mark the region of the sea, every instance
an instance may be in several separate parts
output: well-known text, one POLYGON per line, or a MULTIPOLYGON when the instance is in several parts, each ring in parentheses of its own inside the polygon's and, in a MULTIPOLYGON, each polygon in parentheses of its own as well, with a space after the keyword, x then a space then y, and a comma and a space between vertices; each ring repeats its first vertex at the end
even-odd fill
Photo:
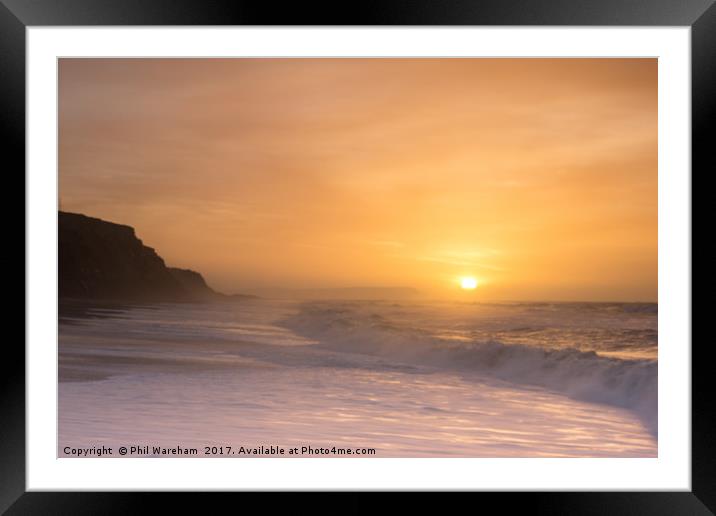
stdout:
POLYGON ((61 303, 59 325, 58 456, 91 456, 93 450, 112 448, 111 456, 168 457, 196 449, 199 457, 234 458, 255 456, 392 457, 657 457, 658 306, 650 303, 485 303, 435 301, 245 299, 236 303, 128 305, 61 303), (125 456, 117 453, 121 446, 129 450, 125 456))

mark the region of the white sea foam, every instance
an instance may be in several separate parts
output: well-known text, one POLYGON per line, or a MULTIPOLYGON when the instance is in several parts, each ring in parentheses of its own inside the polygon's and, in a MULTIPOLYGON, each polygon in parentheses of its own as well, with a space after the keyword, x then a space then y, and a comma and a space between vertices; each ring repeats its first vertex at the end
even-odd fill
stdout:
POLYGON ((654 456, 656 452, 656 305, 584 304, 520 304, 484 305, 461 303, 320 302, 302 303, 258 300, 226 305, 164 305, 89 312, 81 317, 63 316, 60 331, 59 437, 61 445, 116 445, 133 441, 192 445, 211 444, 322 444, 374 446, 382 457, 433 456, 654 456))
MULTIPOLYGON (((601 354, 594 349, 586 351, 570 347, 562 342, 554 342, 551 348, 542 338, 530 343, 505 343, 498 340, 480 340, 463 336, 458 338, 446 328, 418 322, 407 326, 404 307, 400 317, 392 318, 383 314, 392 312, 397 307, 370 303, 344 303, 337 307, 314 303, 306 306, 296 314, 281 322, 300 335, 316 340, 329 349, 354 353, 378 355, 409 363, 416 363, 465 372, 486 374, 509 382, 541 386, 586 401, 609 404, 635 411, 652 433, 657 434, 657 361, 650 358, 633 358, 633 352, 628 347, 620 353, 598 341, 593 343, 595 348, 606 348, 601 354)), ((650 305, 620 305, 625 308, 622 313, 654 313, 650 305)), ((611 333, 625 335, 624 341, 633 341, 633 328, 611 328, 611 333)), ((575 317, 568 311, 575 310, 583 318, 583 307, 563 306, 561 317, 575 317)), ((644 353, 655 352, 655 344, 648 341, 634 343, 633 347, 646 349, 644 353)), ((507 331, 503 328, 497 333, 524 332, 524 327, 511 327, 507 331)), ((513 322, 502 318, 498 325, 509 325, 513 322)), ((571 321, 562 319, 561 326, 569 326, 571 321)), ((553 315, 549 321, 551 331, 555 323, 553 315)), ((611 312, 615 305, 600 307, 611 312)), ((436 316, 441 309, 433 309, 436 316)))

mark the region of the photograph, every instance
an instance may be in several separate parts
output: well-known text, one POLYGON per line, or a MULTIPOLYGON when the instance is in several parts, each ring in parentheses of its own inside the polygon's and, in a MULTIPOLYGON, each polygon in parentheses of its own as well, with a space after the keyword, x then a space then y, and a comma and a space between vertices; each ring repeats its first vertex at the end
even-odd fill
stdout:
POLYGON ((659 87, 657 58, 355 57, 57 58, 57 264, 58 293, 57 402, 57 458, 658 458, 659 87))

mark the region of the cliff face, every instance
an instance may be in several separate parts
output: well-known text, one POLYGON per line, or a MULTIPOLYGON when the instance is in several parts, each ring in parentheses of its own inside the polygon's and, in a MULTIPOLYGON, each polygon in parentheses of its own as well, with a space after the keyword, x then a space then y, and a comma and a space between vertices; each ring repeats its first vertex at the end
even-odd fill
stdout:
POLYGON ((161 257, 151 248, 146 246, 136 236, 133 228, 74 213, 58 212, 59 263, 59 294, 60 298, 106 299, 149 302, 154 301, 171 301, 176 302, 203 301, 225 297, 213 291, 199 274, 193 271, 168 268, 161 257))

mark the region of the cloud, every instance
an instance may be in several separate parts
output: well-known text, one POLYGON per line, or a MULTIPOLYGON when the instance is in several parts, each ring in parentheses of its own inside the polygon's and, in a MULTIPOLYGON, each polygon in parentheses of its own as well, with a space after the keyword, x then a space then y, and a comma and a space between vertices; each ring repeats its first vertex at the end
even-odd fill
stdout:
POLYGON ((401 281, 424 288, 439 287, 453 268, 480 267, 516 289, 529 280, 557 285, 594 269, 602 271, 595 280, 628 297, 634 288, 623 289, 624 275, 649 270, 638 289, 655 288, 656 244, 657 66, 651 59, 61 59, 59 79, 60 145, 60 192, 65 208, 130 224, 174 264, 198 268, 230 289, 279 282, 302 285, 320 280, 339 287, 349 270, 353 284, 401 281), (500 255, 480 256, 485 249, 500 249, 500 255), (546 265, 559 262, 562 273, 546 265), (628 254, 621 250, 626 242, 632 243, 628 254))

